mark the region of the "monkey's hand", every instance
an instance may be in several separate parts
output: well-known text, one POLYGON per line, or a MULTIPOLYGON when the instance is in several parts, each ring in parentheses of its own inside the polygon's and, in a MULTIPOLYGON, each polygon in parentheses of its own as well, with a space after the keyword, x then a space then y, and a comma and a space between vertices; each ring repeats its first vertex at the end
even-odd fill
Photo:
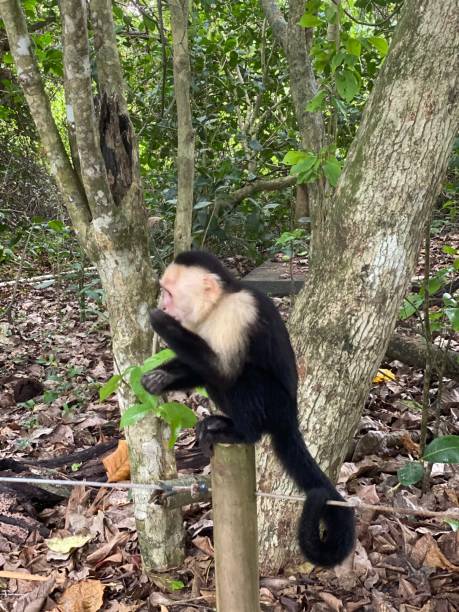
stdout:
POLYGON ((204 455, 210 457, 213 452, 213 447, 215 443, 240 443, 244 441, 241 435, 235 431, 233 421, 228 417, 217 415, 212 415, 197 424, 196 429, 199 445, 204 455))
POLYGON ((159 309, 155 309, 150 311, 150 321, 151 325, 155 332, 162 336, 163 332, 169 330, 176 329, 182 325, 171 316, 165 312, 159 309))
POLYGON ((161 394, 165 388, 171 381, 172 377, 170 373, 164 370, 159 369, 155 369, 143 375, 141 381, 142 386, 151 394, 156 395, 161 394))

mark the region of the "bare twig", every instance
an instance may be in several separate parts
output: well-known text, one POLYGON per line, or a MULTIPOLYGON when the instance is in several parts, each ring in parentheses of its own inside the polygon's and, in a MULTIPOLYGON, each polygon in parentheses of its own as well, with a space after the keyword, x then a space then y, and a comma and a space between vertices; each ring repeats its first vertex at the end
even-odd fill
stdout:
MULTIPOLYGON (((342 10, 347 17, 356 23, 370 27, 374 27, 376 28, 381 26, 390 21, 400 10, 402 5, 398 7, 387 17, 381 21, 372 23, 359 20, 356 18, 341 5, 342 10)), ((338 6, 342 0, 332 0, 334 4, 338 6)))

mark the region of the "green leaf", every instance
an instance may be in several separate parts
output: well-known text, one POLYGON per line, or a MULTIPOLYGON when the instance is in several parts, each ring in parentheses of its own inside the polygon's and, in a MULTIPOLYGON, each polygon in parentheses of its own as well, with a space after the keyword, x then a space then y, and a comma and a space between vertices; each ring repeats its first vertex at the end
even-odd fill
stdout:
POLYGON ((346 47, 349 52, 353 55, 357 57, 360 57, 361 51, 361 44, 360 40, 351 37, 349 37, 346 43, 346 47))
POLYGON ((289 150, 285 155, 282 161, 282 163, 286 164, 287 165, 294 165, 305 158, 306 154, 307 153, 303 151, 299 151, 289 150))
POLYGON ((301 160, 293 166, 292 165, 291 172, 292 174, 296 174, 305 173, 312 169, 317 160, 317 156, 309 153, 309 156, 301 160))
POLYGON ((457 332, 459 331, 459 307, 456 307, 452 308, 445 308, 444 312, 450 323, 454 331, 457 332))
POLYGON ((360 87, 359 82, 354 72, 346 68, 336 74, 336 84, 337 90, 340 96, 348 102, 351 102, 356 95, 359 91, 360 87))
POLYGON ((446 245, 442 248, 442 252, 446 254, 453 255, 455 255, 459 254, 457 249, 451 246, 447 245, 446 245))
POLYGON ((311 28, 322 24, 322 22, 317 16, 307 13, 305 13, 301 18, 299 22, 298 22, 300 26, 307 28, 311 28))
POLYGON ((157 414, 156 407, 149 406, 145 404, 134 404, 125 411, 121 417, 120 424, 120 428, 124 429, 123 428, 134 425, 137 422, 143 418, 148 414, 153 413, 157 414))
POLYGON ((177 591, 182 589, 186 586, 185 585, 182 581, 178 580, 170 580, 168 584, 171 591, 177 591))
POLYGON ((151 407, 153 409, 157 407, 158 401, 157 396, 152 395, 145 389, 141 383, 141 379, 144 373, 141 367, 137 366, 132 369, 130 377, 130 385, 137 398, 141 403, 151 407))
POLYGON ((63 222, 59 220, 52 220, 47 223, 48 228, 54 231, 58 232, 62 232, 65 230, 65 226, 63 222))
POLYGON ((341 173, 341 166, 339 162, 336 158, 330 158, 325 161, 322 167, 325 175, 330 184, 334 187, 336 187, 339 178, 341 173))
POLYGON ((446 523, 450 525, 451 529, 455 532, 457 532, 459 529, 459 520, 453 519, 444 519, 446 523))
POLYGON ((371 45, 376 49, 381 57, 385 57, 387 54, 389 46, 387 40, 383 37, 369 37, 368 40, 371 45))
POLYGON ((51 404, 52 403, 59 397, 59 393, 55 391, 50 390, 46 390, 43 395, 43 402, 47 404, 51 404))
POLYGON ((334 55, 331 61, 331 66, 332 72, 335 72, 338 67, 342 64, 344 59, 347 54, 342 50, 335 54, 334 55))
POLYGON ((406 320, 415 313, 418 312, 420 307, 424 301, 423 296, 417 293, 409 293, 404 300, 403 304, 400 311, 399 316, 400 320, 406 320))
POLYGON ((406 465, 399 469, 397 473, 399 482, 403 485, 407 486, 415 484, 420 481, 423 477, 424 471, 423 465, 419 462, 408 462, 406 465))
POLYGON ((145 373, 160 366, 169 361, 176 355, 171 349, 163 349, 154 355, 146 359, 143 363, 141 367, 142 373, 145 373))
POLYGON ((428 284, 428 290, 430 295, 432 295, 439 291, 445 284, 446 283, 446 279, 444 274, 439 274, 429 279, 428 284))
POLYGON ((449 435, 434 439, 425 449, 423 459, 432 463, 445 463, 454 464, 459 463, 459 435, 449 435))
POLYGON ((207 391, 205 387, 197 387, 195 390, 195 392, 203 396, 204 397, 208 398, 209 396, 207 391))
POLYGON ((321 90, 306 104, 305 110, 309 112, 315 112, 319 110, 323 109, 323 103, 325 99, 326 95, 326 90, 321 90))
POLYGON ((111 377, 106 383, 99 388, 99 397, 100 401, 104 401, 106 399, 117 390, 122 379, 121 375, 117 374, 111 377))
POLYGON ((189 428, 194 426, 197 420, 196 416, 192 410, 186 406, 177 402, 167 402, 158 406, 158 411, 162 419, 168 423, 171 430, 171 436, 169 442, 169 447, 172 448, 176 441, 179 431, 185 428, 189 428))

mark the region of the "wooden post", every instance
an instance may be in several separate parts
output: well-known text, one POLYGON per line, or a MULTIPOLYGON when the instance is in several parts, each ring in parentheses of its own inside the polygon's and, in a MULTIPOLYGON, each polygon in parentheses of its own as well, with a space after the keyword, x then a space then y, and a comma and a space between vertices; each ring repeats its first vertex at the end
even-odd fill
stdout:
POLYGON ((253 445, 237 444, 216 444, 214 450, 212 465, 212 488, 217 604, 217 612, 256 612, 260 611, 259 600, 258 548, 256 502, 255 454, 253 445))

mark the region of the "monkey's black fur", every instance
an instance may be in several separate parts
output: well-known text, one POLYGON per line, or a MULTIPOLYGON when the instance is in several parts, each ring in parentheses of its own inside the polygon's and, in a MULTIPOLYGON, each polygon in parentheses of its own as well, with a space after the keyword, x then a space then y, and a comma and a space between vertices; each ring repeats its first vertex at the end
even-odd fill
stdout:
POLYGON ((233 377, 226 376, 219 370, 217 355, 203 339, 182 327, 179 322, 160 310, 151 312, 151 322, 154 329, 178 356, 158 370, 146 374, 142 381, 146 389, 153 393, 204 386, 212 399, 225 416, 209 416, 198 425, 198 437, 204 452, 211 453, 215 442, 256 443, 265 432, 271 435, 274 449, 289 475, 307 495, 299 525, 299 543, 304 556, 316 565, 333 566, 344 560, 353 548, 355 533, 354 510, 326 505, 326 501, 343 499, 310 455, 298 427, 297 410, 297 373, 294 355, 286 328, 272 301, 262 293, 246 286, 243 282, 236 280, 217 258, 208 253, 200 251, 191 251, 180 254, 174 262, 183 266, 198 266, 217 275, 222 280, 225 291, 233 293, 245 289, 253 296, 258 311, 256 323, 251 327, 244 361, 233 377), (321 536, 321 527, 326 530, 321 536))

